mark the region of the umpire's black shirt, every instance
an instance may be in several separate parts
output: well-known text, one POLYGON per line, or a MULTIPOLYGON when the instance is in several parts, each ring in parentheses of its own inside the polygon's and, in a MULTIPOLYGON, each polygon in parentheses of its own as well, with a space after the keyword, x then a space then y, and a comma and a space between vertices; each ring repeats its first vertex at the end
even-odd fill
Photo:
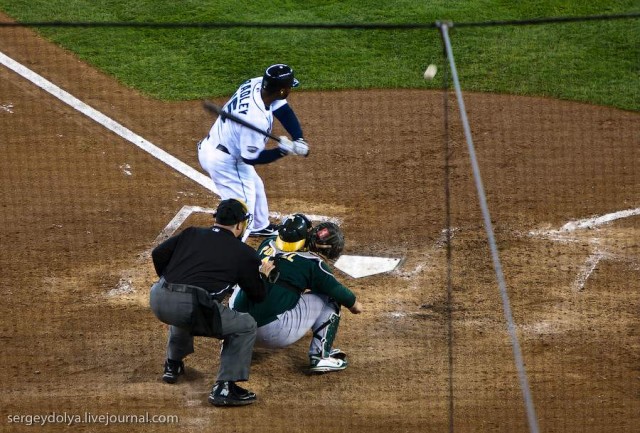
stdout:
POLYGON ((248 245, 235 237, 232 232, 221 227, 214 226, 213 228, 195 227, 189 227, 179 234, 168 239, 152 250, 152 258, 156 272, 160 277, 164 276, 166 282, 171 283, 193 285, 204 289, 220 300, 237 284, 255 302, 261 302, 266 296, 266 285, 259 273, 260 259, 256 251, 248 245))

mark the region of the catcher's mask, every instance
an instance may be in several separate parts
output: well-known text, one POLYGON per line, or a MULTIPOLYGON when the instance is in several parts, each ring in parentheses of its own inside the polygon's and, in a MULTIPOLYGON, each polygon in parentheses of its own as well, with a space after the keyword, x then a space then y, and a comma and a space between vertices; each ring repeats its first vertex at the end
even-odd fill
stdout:
POLYGON ((330 259, 337 259, 343 251, 345 243, 344 235, 340 228, 335 223, 329 222, 323 222, 314 227, 309 234, 309 250, 321 254, 330 259))
POLYGON ((275 243, 277 248, 282 251, 288 252, 292 252, 300 250, 305 246, 308 234, 312 226, 311 221, 303 214, 298 213, 286 218, 278 230, 278 235, 275 243))
POLYGON ((262 88, 271 93, 277 92, 282 89, 286 89, 299 86, 299 81, 294 76, 294 71, 287 64, 275 64, 268 67, 263 75, 262 88))

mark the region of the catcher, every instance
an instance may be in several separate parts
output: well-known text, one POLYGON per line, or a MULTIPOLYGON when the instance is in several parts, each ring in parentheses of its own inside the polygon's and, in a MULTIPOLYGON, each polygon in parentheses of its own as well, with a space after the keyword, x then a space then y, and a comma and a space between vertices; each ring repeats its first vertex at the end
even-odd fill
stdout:
POLYGON ((311 328, 313 335, 309 349, 310 373, 323 373, 343 370, 349 365, 345 353, 333 347, 339 325, 341 305, 354 314, 362 313, 362 305, 351 291, 336 280, 329 266, 322 258, 337 259, 344 248, 344 235, 338 226, 330 222, 323 222, 312 228, 310 220, 304 214, 296 214, 287 218, 280 227, 277 236, 266 239, 257 250, 263 262, 270 259, 275 261, 276 278, 271 278, 268 287, 266 299, 259 303, 253 302, 243 291, 236 291, 230 302, 233 309, 251 314, 258 324, 256 346, 268 348, 282 348, 299 341, 311 328))

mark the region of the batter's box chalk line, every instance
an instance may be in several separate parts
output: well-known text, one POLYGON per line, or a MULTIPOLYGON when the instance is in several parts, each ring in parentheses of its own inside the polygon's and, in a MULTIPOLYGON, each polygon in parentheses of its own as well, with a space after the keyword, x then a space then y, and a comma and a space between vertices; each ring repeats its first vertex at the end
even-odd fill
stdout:
MULTIPOLYGON (((335 267, 353 278, 358 278, 393 271, 403 259, 395 258, 369 256, 347 255, 342 255, 334 264, 335 267)), ((184 205, 177 213, 162 231, 158 235, 154 242, 154 246, 172 236, 190 215, 194 213, 206 213, 213 214, 216 209, 197 206, 184 205)), ((312 214, 304 214, 313 221, 328 221, 333 222, 339 225, 342 221, 338 218, 312 214)), ((290 215, 277 212, 271 212, 270 217, 282 220, 290 215)))
MULTIPOLYGON (((599 216, 567 222, 560 229, 554 230, 543 230, 531 231, 529 234, 533 237, 540 237, 560 242, 584 242, 584 237, 575 236, 574 233, 580 230, 592 230, 616 220, 640 215, 640 208, 636 208, 615 212, 599 216)), ((588 238, 588 241, 593 250, 589 257, 586 260, 573 283, 572 287, 574 291, 578 292, 583 290, 589 277, 595 270, 602 259, 617 259, 616 254, 609 252, 601 246, 601 237, 595 235, 588 238)), ((637 262, 634 270, 638 269, 637 262)))

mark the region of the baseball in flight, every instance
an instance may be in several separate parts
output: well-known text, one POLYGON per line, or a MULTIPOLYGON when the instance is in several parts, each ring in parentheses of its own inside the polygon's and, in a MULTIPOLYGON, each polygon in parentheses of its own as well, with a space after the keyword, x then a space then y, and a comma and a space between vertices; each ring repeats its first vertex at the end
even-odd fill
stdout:
POLYGON ((425 80, 432 80, 435 76, 437 72, 437 66, 433 64, 430 64, 426 69, 423 76, 425 80))

